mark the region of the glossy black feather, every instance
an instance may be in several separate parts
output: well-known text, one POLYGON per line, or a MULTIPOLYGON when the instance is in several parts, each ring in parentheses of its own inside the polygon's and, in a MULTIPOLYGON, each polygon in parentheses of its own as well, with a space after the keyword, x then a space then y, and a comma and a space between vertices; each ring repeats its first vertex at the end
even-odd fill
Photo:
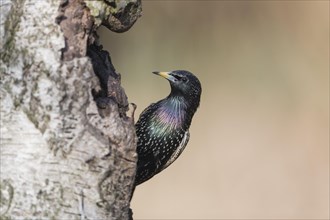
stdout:
POLYGON ((135 126, 138 139, 137 148, 138 159, 135 185, 138 185, 146 181, 167 167, 178 158, 187 144, 189 139, 189 128, 194 114, 199 106, 201 93, 201 86, 199 80, 191 72, 178 70, 170 72, 164 77, 169 80, 171 87, 171 92, 168 97, 153 104, 148 107, 142 112, 138 121, 135 126))

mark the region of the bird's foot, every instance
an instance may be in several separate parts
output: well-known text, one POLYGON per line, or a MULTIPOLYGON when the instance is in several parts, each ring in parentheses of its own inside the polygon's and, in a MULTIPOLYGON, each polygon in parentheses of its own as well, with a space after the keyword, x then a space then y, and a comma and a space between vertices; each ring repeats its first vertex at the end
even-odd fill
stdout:
POLYGON ((131 117, 130 117, 133 123, 134 125, 135 123, 134 117, 135 111, 137 109, 137 105, 134 103, 130 103, 130 105, 131 105, 133 109, 132 110, 131 117))

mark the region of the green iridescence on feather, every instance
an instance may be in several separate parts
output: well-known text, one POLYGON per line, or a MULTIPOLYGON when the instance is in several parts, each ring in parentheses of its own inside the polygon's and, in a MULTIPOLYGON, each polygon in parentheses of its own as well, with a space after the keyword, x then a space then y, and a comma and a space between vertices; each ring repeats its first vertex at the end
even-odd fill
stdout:
POLYGON ((168 135, 170 133, 178 128, 182 127, 183 122, 184 124, 185 116, 186 106, 184 102, 182 101, 180 97, 175 97, 173 98, 165 99, 160 108, 153 115, 150 121, 150 126, 152 129, 153 136, 154 135, 159 137, 168 135))

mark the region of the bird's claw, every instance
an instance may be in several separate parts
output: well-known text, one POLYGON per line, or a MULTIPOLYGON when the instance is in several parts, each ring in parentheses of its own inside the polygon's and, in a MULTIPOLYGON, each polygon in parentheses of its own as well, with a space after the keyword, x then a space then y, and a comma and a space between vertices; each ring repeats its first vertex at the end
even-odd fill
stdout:
POLYGON ((134 116, 136 108, 137 110, 137 105, 134 103, 130 103, 130 104, 133 108, 131 115, 132 122, 135 123, 134 116))

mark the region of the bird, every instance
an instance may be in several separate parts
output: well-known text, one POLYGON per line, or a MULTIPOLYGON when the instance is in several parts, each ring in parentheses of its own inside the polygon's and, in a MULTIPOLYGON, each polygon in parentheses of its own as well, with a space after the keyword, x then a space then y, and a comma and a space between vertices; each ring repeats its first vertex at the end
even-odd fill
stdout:
POLYGON ((137 166, 134 187, 148 180, 165 169, 175 161, 181 154, 185 148, 189 140, 190 135, 189 130, 193 117, 200 104, 201 93, 202 91, 201 84, 197 77, 188 71, 182 70, 177 70, 169 72, 152 72, 168 80, 171 88, 170 94, 165 98, 147 107, 141 114, 135 125, 137 138, 137 166))

